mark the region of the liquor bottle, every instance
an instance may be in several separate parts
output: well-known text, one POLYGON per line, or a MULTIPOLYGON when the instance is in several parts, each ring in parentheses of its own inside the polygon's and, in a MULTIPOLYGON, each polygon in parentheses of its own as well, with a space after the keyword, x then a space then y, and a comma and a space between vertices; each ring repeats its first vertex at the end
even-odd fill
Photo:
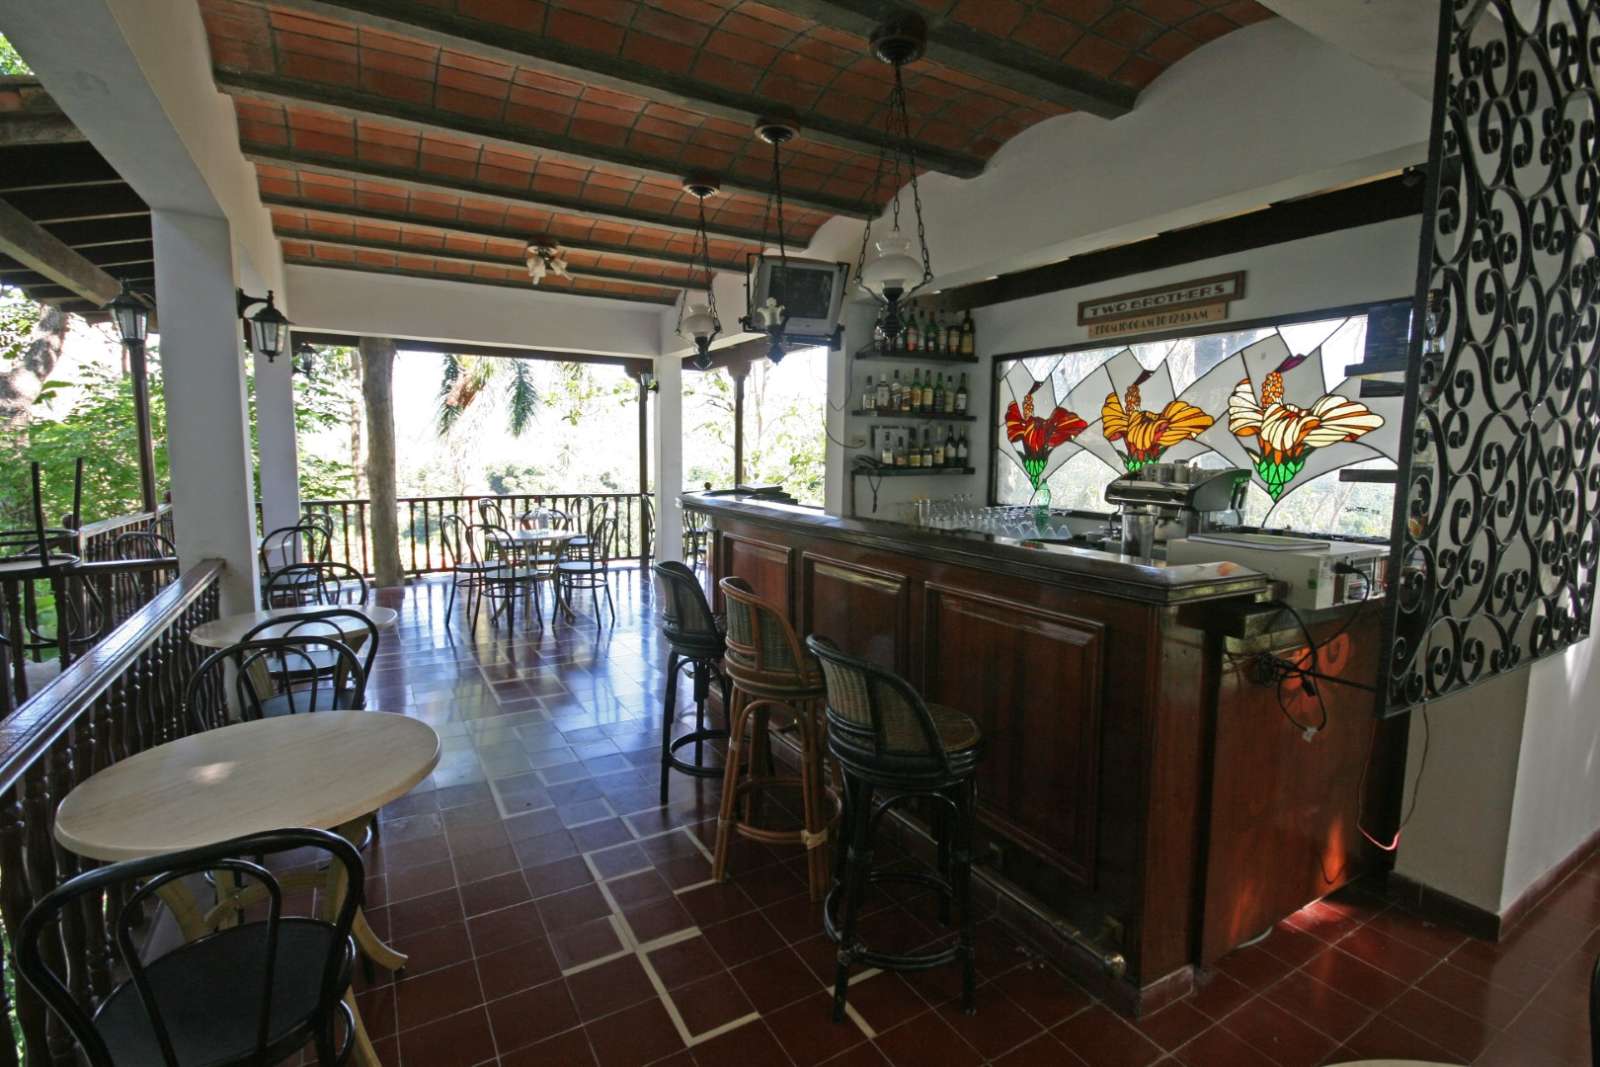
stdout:
POLYGON ((936 437, 932 446, 932 466, 937 469, 946 466, 946 457, 944 441, 936 437))
POLYGON ((893 438, 886 427, 881 431, 882 437, 879 452, 879 462, 881 466, 890 467, 894 466, 894 459, 893 438))
POLYGON ((953 312, 944 328, 941 338, 941 350, 948 356, 954 357, 959 354, 960 322, 953 312))
POLYGON ((928 435, 928 430, 924 427, 922 443, 920 447, 921 461, 921 466, 925 469, 932 469, 932 460, 931 447, 928 435))
POLYGON ((936 383, 934 388, 932 401, 930 409, 933 413, 939 413, 943 411, 945 395, 944 376, 942 372, 938 374, 936 383))
POLYGON ((920 367, 913 370, 912 395, 911 409, 913 413, 919 413, 923 410, 924 390, 920 367))
POLYGON ((908 452, 908 466, 915 469, 920 469, 922 465, 922 459, 920 450, 916 438, 915 429, 910 432, 910 442, 908 452))
POLYGON ((959 351, 962 356, 974 356, 976 345, 975 338, 975 326, 970 307, 966 312, 961 328, 959 351))
POLYGON ((969 399, 966 381, 966 374, 963 372, 961 376, 960 383, 956 393, 955 408, 955 413, 960 414, 966 414, 968 409, 969 399))
POLYGON ((953 429, 947 431, 944 447, 945 466, 950 467, 958 466, 958 446, 953 429))
POLYGON ((894 455, 894 465, 897 467, 903 467, 907 466, 908 462, 906 451, 906 445, 904 432, 902 430, 897 439, 894 455))
POLYGON ((931 376, 931 371, 925 371, 918 398, 919 402, 918 409, 919 413, 926 413, 929 407, 932 389, 931 376))
POLYGON ((942 410, 945 415, 954 414, 956 406, 956 397, 957 393, 955 375, 956 374, 952 373, 946 388, 944 398, 944 402, 942 410))
POLYGON ((903 326, 902 335, 904 339, 904 351, 909 353, 920 351, 922 344, 922 332, 913 313, 908 322, 903 326))
POLYGON ((890 387, 890 398, 889 411, 898 410, 900 406, 900 399, 903 387, 900 378, 900 373, 897 368, 893 373, 893 380, 890 387))
POLYGON ((884 412, 890 410, 890 393, 888 380, 880 378, 877 385, 875 402, 873 406, 876 412, 884 412))
POLYGON ((862 410, 875 413, 877 401, 877 389, 874 384, 872 376, 868 374, 865 389, 862 395, 862 410))
MULTIPOLYGON (((930 337, 933 331, 932 312, 925 310, 923 314, 921 327, 923 336, 925 340, 930 337)), ((924 347, 924 351, 928 351, 929 347, 925 342, 924 347)))
POLYGON ((969 465, 970 455, 967 433, 963 431, 957 445, 958 466, 965 467, 969 465))
POLYGON ((878 355, 882 355, 888 352, 888 339, 885 327, 885 316, 880 312, 875 323, 873 333, 873 347, 878 355))

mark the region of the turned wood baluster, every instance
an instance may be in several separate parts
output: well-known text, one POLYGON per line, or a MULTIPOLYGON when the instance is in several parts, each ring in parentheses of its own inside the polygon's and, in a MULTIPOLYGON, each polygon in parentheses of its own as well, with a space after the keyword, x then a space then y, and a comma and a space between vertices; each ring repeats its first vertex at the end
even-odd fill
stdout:
MULTIPOLYGON (((108 930, 105 921, 104 894, 94 894, 81 900, 84 941, 82 965, 88 992, 97 999, 107 994, 111 987, 111 962, 108 955, 110 944, 108 930)), ((104 759, 100 750, 106 746, 100 727, 109 714, 109 709, 115 697, 109 689, 81 717, 72 732, 75 740, 72 755, 73 787, 93 775, 101 766, 104 759)), ((72 856, 74 875, 98 866, 94 862, 71 853, 62 853, 72 856)))
MULTIPOLYGON (((19 787, 0 796, 0 915, 10 938, 12 931, 19 930, 23 919, 36 899, 30 887, 24 855, 24 825, 22 819, 23 807, 19 787)), ((27 984, 19 980, 16 989, 15 1011, 23 1035, 27 1063, 47 1063, 48 1043, 45 1006, 27 984)), ((16 946, 11 944, 10 962, 14 968, 16 946)))
MULTIPOLYGON (((54 759, 47 757, 32 765, 23 778, 23 809, 22 840, 30 902, 41 899, 60 883, 56 870, 54 844, 52 838, 53 815, 56 802, 51 792, 54 759)), ((41 1047, 37 1063, 55 1063, 70 1052, 71 1042, 58 1018, 52 1013, 47 1013, 45 1021, 46 1042, 41 1047)), ((44 963, 59 976, 69 975, 63 937, 46 934, 41 947, 44 963)))
MULTIPOLYGON (((67 881, 79 873, 80 859, 55 841, 53 831, 55 808, 76 783, 75 762, 76 736, 81 726, 75 724, 50 750, 46 763, 48 799, 47 815, 43 825, 43 844, 49 851, 54 873, 49 889, 67 881)), ((61 938, 64 956, 66 983, 74 999, 81 1004, 89 1003, 88 942, 83 906, 63 909, 61 916, 61 938)), ((72 1041, 63 1028, 53 1027, 50 1034, 52 1051, 60 1061, 64 1042, 67 1055, 66 1062, 70 1064, 72 1041)))

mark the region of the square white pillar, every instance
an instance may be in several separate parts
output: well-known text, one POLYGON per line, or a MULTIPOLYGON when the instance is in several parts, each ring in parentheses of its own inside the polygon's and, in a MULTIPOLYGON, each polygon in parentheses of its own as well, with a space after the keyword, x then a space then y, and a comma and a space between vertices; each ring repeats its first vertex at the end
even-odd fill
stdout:
POLYGON ((679 357, 668 355, 655 358, 655 371, 658 390, 655 402, 655 440, 654 444, 656 524, 654 540, 654 554, 658 561, 683 559, 682 520, 678 498, 682 488, 683 460, 682 404, 682 362, 679 357))
POLYGON ((262 509, 262 531, 267 531, 295 524, 300 514, 292 368, 292 347, 271 362, 261 355, 254 356, 254 382, 260 493, 262 509))
POLYGON ((221 587, 223 613, 254 610, 258 599, 258 574, 242 339, 236 309, 231 235, 227 220, 156 209, 152 215, 162 367, 167 417, 167 431, 178 554, 185 569, 207 558, 219 558, 227 564, 221 587))

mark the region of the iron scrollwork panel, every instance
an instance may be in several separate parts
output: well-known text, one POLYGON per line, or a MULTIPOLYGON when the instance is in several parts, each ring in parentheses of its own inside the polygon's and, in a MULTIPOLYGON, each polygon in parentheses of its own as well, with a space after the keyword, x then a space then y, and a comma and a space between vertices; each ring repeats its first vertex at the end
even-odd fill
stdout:
POLYGON ((1596 344, 1600 305, 1600 133, 1600 0, 1449 0, 1443 5, 1429 183, 1436 192, 1425 221, 1416 310, 1420 329, 1408 375, 1405 426, 1411 449, 1402 468, 1394 534, 1399 572, 1390 597, 1387 711, 1397 713, 1559 651, 1590 636, 1600 527, 1600 468, 1596 462, 1600 368, 1596 344))

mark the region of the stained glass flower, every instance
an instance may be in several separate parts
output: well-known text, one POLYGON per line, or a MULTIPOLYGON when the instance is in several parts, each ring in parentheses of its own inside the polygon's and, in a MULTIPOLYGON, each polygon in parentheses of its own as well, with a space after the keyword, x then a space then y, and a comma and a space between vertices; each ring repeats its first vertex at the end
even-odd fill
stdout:
POLYGON ((1228 430, 1241 440, 1252 438, 1260 443, 1259 452, 1246 448, 1273 501, 1278 501, 1291 481, 1303 470, 1310 455, 1316 449, 1354 440, 1385 425, 1385 420, 1366 406, 1336 393, 1325 393, 1306 408, 1284 400, 1283 374, 1304 362, 1306 356, 1292 355, 1282 361, 1262 382, 1259 399, 1248 376, 1238 382, 1228 400, 1228 430))
POLYGON ((1035 395, 1045 383, 1037 380, 1024 396, 1020 407, 1014 399, 1006 409, 1006 436, 1020 454, 1022 466, 1036 494, 1042 489, 1047 464, 1053 450, 1082 433, 1087 427, 1087 422, 1073 412, 1059 405, 1054 406, 1048 415, 1042 416, 1035 413, 1035 395))
POLYGON ((1146 369, 1128 388, 1122 398, 1113 390, 1106 395, 1102 408, 1102 432, 1108 441, 1125 443, 1126 449, 1122 456, 1125 469, 1130 473, 1158 460, 1168 448, 1197 436, 1213 425, 1214 418, 1199 408, 1182 400, 1172 399, 1158 412, 1142 411, 1140 388, 1154 373, 1146 369))

